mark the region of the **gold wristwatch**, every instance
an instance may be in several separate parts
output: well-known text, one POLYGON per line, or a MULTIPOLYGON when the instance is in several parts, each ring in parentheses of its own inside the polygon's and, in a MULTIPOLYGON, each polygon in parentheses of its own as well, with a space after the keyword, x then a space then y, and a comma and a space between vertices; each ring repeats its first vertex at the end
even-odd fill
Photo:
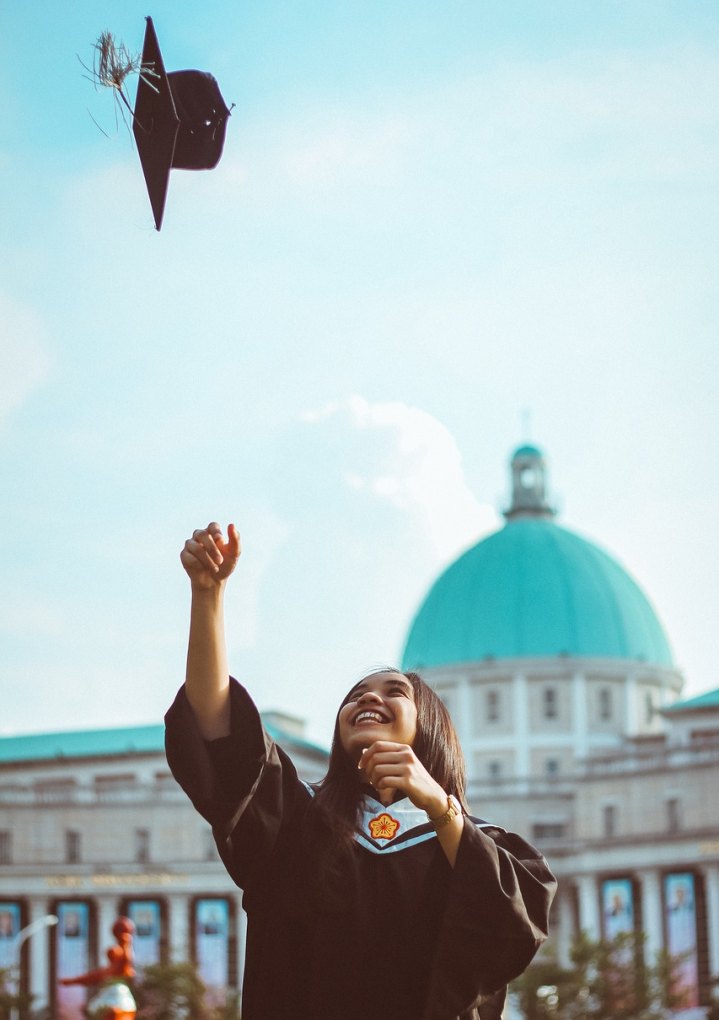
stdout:
POLYGON ((443 814, 435 818, 426 815, 436 831, 450 822, 456 817, 462 815, 462 809, 460 804, 456 797, 452 795, 448 795, 447 800, 447 809, 443 814))

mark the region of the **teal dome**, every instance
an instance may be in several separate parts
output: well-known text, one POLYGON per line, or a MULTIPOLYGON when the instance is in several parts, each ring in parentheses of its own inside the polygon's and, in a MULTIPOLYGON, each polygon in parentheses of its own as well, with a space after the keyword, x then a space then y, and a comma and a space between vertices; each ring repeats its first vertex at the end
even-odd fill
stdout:
POLYGON ((589 541, 543 517, 518 515, 497 532, 468 550, 441 575, 429 592, 411 627, 402 662, 404 670, 505 658, 538 658, 572 656, 635 660, 671 668, 672 656, 664 629, 645 595, 624 569, 612 558, 589 541))

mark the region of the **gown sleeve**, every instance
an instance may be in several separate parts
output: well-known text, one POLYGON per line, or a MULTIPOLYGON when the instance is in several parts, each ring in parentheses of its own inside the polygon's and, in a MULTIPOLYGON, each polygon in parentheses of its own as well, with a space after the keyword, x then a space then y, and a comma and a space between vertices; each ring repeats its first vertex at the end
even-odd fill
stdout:
POLYGON ((479 827, 469 818, 465 818, 463 832, 451 880, 445 911, 438 935, 429 986, 428 1004, 422 1020, 439 1020, 448 1016, 484 1017, 483 1003, 489 1006, 493 997, 526 968, 547 936, 549 911, 556 888, 556 881, 542 855, 519 836, 499 829, 479 827))
POLYGON ((246 891, 261 878, 288 817, 309 802, 310 793, 299 778, 291 761, 264 730, 257 708, 244 688, 231 677, 230 682, 231 723, 229 736, 211 741, 203 740, 183 685, 165 717, 165 741, 167 760, 174 777, 187 794, 197 811, 210 823, 222 860, 235 883, 246 891))

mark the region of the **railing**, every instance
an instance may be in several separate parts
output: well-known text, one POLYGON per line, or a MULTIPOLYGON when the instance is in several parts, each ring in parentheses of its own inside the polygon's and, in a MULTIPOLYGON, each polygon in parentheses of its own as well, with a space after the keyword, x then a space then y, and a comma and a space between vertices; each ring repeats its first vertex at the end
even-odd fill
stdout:
POLYGON ((638 749, 611 756, 587 759, 582 762, 578 777, 594 778, 621 773, 633 773, 701 766, 719 762, 719 741, 695 741, 688 745, 664 746, 660 748, 638 749))
POLYGON ((20 785, 0 787, 0 806, 27 806, 34 807, 65 806, 138 805, 156 803, 187 803, 187 799, 180 787, 175 784, 131 784, 114 789, 100 789, 90 786, 77 786, 73 788, 54 789, 20 785))

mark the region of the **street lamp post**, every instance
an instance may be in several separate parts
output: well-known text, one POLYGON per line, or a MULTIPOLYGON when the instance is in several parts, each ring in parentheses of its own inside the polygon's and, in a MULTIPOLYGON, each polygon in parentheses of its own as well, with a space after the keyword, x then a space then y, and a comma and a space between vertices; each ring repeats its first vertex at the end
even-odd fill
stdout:
MULTIPOLYGON (((22 946, 26 940, 40 930, 47 927, 51 927, 57 924, 59 919, 56 915, 50 914, 41 917, 32 922, 21 930, 16 937, 13 949, 14 959, 12 968, 12 972, 17 974, 17 993, 19 994, 20 988, 21 966, 20 958, 22 946)), ((9 1020, 18 1020, 19 1013, 17 1007, 13 1006, 10 1011, 9 1020)))

